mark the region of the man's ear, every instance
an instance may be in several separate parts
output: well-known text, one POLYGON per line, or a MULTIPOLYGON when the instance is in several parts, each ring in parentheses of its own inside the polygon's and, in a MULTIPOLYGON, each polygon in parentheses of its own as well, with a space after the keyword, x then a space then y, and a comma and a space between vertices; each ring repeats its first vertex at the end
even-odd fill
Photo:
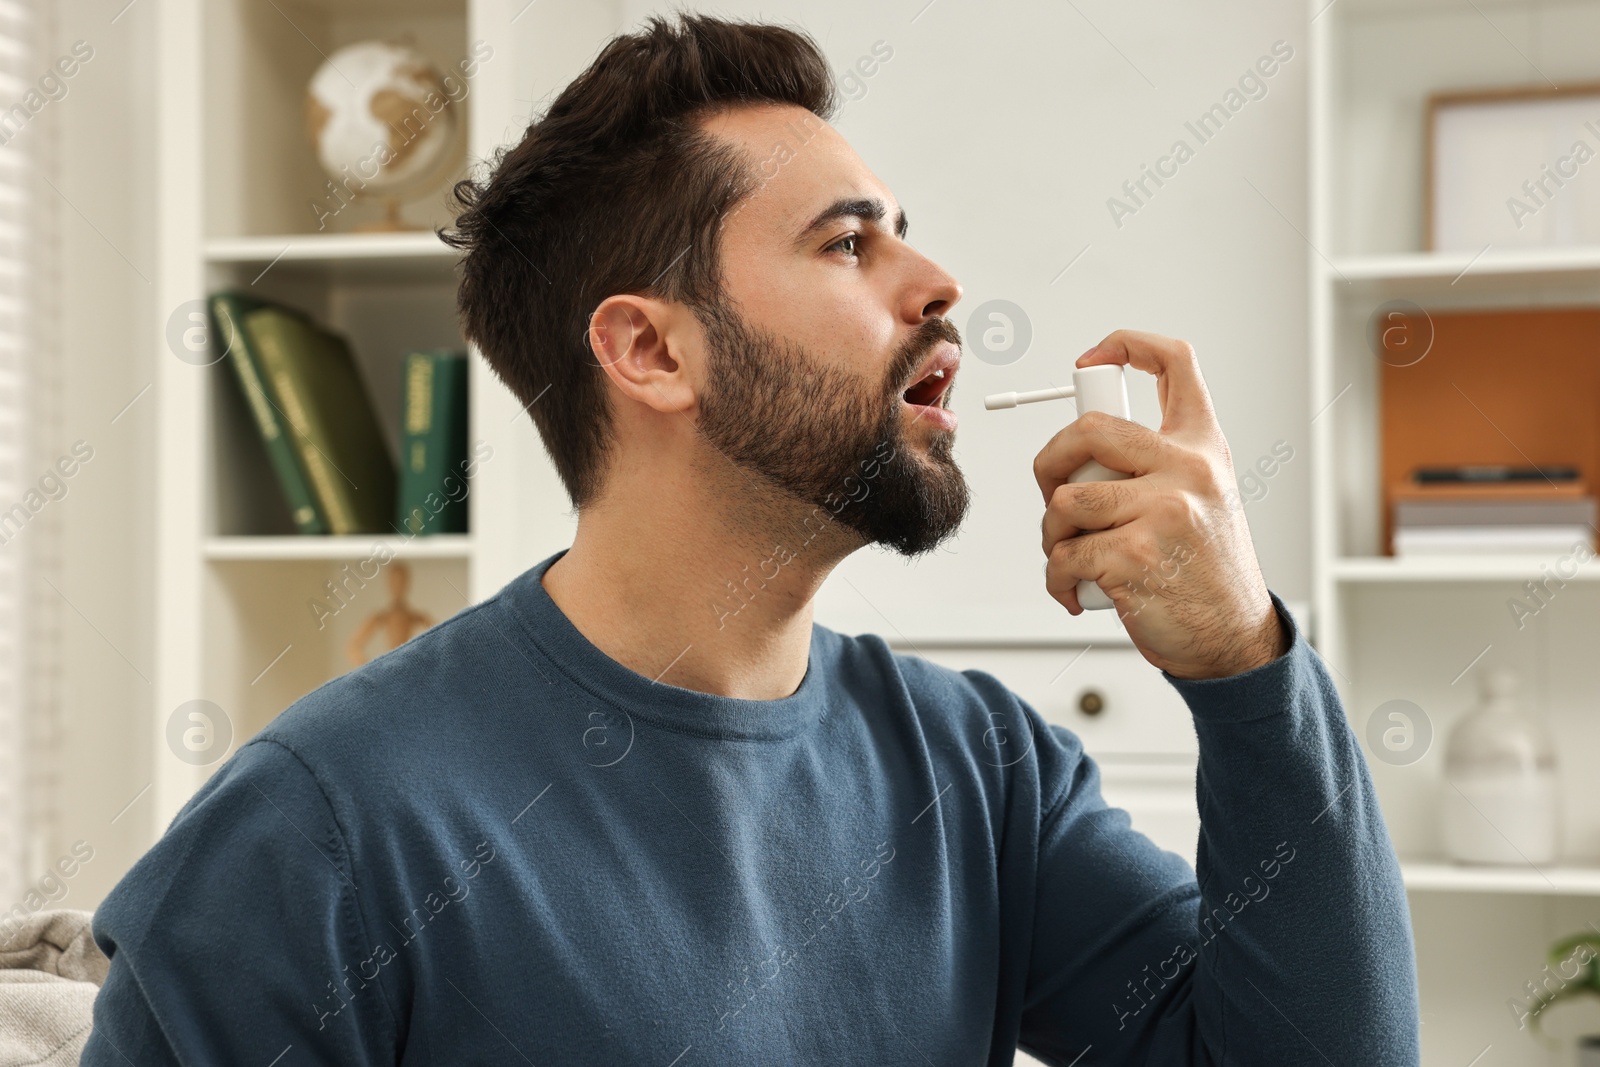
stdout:
POLYGON ((587 341, 596 361, 623 395, 662 412, 687 410, 695 405, 695 390, 687 367, 672 351, 667 339, 682 314, 675 306, 659 300, 629 294, 609 296, 591 313, 587 341))

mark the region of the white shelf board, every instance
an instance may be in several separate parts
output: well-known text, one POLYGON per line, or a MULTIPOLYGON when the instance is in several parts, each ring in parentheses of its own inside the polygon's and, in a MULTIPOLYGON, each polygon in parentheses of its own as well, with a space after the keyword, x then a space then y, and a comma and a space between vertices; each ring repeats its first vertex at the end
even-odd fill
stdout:
MULTIPOLYGON (((1314 0, 1313 13, 1331 8, 1342 18, 1380 18, 1436 12, 1460 12, 1463 8, 1470 13, 1472 9, 1456 0, 1339 0, 1337 7, 1325 0, 1314 0)), ((1520 0, 1475 0, 1476 5, 1487 11, 1498 21, 1501 16, 1510 18, 1527 11, 1534 4, 1520 0)))
POLYGON ((443 13, 459 13, 464 19, 466 6, 464 0, 407 0, 316 0, 308 6, 303 1, 299 4, 336 17, 354 15, 360 16, 408 14, 415 15, 437 15, 443 13))
POLYGON ((1521 581, 1540 577, 1544 567, 1565 580, 1587 581, 1600 580, 1600 556, 1577 565, 1577 573, 1573 576, 1553 570, 1562 553, 1529 555, 1472 555, 1413 558, 1379 557, 1345 557, 1332 561, 1332 574, 1337 581, 1348 583, 1421 582, 1521 581))
POLYGON ((1497 249, 1492 246, 1483 252, 1440 252, 1338 257, 1323 265, 1325 279, 1337 293, 1364 297, 1387 295, 1437 299, 1480 297, 1484 292, 1503 292, 1512 295, 1557 287, 1600 286, 1600 245, 1531 249, 1497 249))
POLYGON ((442 534, 411 538, 369 534, 335 536, 298 535, 276 536, 217 536, 206 539, 204 549, 206 559, 214 561, 321 561, 364 560, 373 556, 380 542, 401 559, 466 559, 470 555, 472 542, 471 534, 442 534))
POLYGON ((210 262, 251 263, 386 259, 395 258, 439 258, 453 261, 457 254, 431 231, 404 232, 293 234, 209 239, 205 246, 205 256, 210 262))
POLYGON ((292 234, 210 239, 205 244, 205 259, 212 270, 235 270, 240 279, 253 284, 270 273, 314 276, 328 281, 385 282, 411 280, 451 280, 459 253, 441 241, 432 231, 387 233, 292 234))
POLYGON ((1536 895, 1600 896, 1600 867, 1552 865, 1543 867, 1486 867, 1459 865, 1443 861, 1401 861, 1402 875, 1407 888, 1415 891, 1505 893, 1536 895))

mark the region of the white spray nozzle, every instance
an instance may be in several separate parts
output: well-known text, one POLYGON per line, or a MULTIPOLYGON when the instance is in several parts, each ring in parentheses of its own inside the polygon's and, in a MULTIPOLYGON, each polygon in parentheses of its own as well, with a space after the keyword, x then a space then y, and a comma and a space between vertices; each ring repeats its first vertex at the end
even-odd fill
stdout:
POLYGON ((1007 392, 989 395, 985 399, 985 408, 991 410, 1014 408, 1020 404, 1033 403, 1042 401, 1075 397, 1077 393, 1076 386, 1065 386, 1024 392, 1007 392))

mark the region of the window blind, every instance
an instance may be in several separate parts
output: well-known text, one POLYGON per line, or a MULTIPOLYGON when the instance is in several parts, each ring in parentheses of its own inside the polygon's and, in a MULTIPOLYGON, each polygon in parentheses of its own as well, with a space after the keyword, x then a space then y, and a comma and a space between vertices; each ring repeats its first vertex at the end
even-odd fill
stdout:
MULTIPOLYGON (((31 308, 36 283, 35 262, 30 252, 38 238, 34 217, 36 165, 33 147, 39 136, 29 122, 0 146, 0 516, 36 488, 37 474, 30 475, 29 423, 26 417, 31 308)), ((31 859, 27 832, 30 785, 36 769, 29 766, 30 733, 26 699, 29 590, 29 552, 36 537, 21 537, 0 547, 0 900, 8 908, 27 891, 25 872, 31 859)), ((31 115, 45 68, 41 67, 34 6, 31 0, 0 0, 0 112, 19 104, 31 115)))

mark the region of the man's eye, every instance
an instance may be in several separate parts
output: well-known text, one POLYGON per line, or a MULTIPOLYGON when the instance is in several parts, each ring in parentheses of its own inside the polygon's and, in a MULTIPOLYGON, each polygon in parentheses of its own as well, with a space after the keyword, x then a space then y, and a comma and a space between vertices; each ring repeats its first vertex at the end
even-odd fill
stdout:
POLYGON ((857 255, 857 243, 859 239, 859 235, 852 234, 844 237, 829 246, 827 250, 833 250, 837 249, 843 251, 849 255, 857 255))

